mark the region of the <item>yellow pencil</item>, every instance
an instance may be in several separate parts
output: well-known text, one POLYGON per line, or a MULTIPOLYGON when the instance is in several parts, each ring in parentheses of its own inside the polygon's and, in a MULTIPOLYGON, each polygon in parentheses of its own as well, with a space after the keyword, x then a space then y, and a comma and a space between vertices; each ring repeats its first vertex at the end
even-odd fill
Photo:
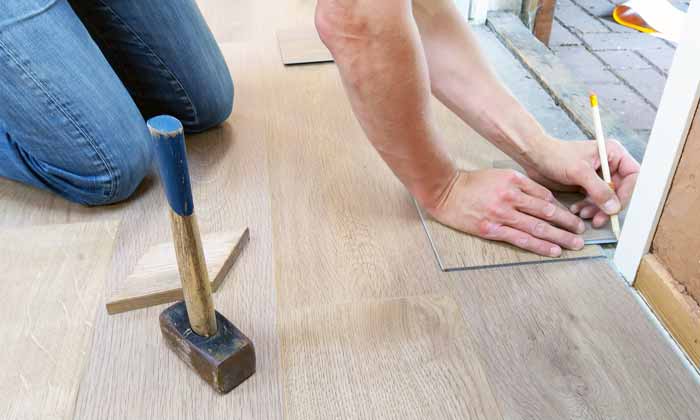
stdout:
MULTIPOLYGON (((596 94, 591 94, 590 99, 597 143, 604 181, 608 183, 614 191, 614 186, 611 180, 611 176, 608 159, 603 129, 598 104, 598 100, 596 94)), ((617 239, 619 240, 620 234, 620 224, 618 215, 611 215, 611 223, 613 231, 617 239)))

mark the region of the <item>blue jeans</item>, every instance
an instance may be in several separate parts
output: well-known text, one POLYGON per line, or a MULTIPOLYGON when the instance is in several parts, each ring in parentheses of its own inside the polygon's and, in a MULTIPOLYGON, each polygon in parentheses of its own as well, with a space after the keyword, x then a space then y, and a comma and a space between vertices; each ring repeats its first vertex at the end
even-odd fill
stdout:
POLYGON ((109 204, 129 198, 150 169, 153 154, 144 120, 157 114, 170 114, 180 119, 188 132, 199 132, 220 124, 230 115, 233 101, 233 84, 223 57, 194 0, 0 0, 0 176, 55 192, 72 201, 89 205, 109 204))

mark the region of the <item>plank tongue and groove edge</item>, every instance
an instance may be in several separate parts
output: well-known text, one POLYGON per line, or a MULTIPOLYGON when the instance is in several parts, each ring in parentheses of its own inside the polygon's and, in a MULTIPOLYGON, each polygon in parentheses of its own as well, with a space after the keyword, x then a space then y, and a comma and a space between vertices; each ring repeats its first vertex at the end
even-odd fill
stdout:
MULTIPOLYGON (((166 242, 151 247, 138 262, 135 269, 109 298, 106 307, 109 314, 116 314, 177 301, 183 299, 182 287, 175 254, 173 242, 166 242)), ((249 232, 248 228, 236 231, 230 231, 205 235, 203 239, 203 247, 211 284, 212 292, 216 292, 223 282, 232 266, 249 240, 249 232)))
POLYGON ((3 301, 0 307, 0 333, 4 339, 0 349, 0 417, 4 419, 73 419, 75 404, 91 350, 96 312, 102 298, 118 225, 117 220, 105 222, 52 225, 0 230, 3 239, 0 243, 0 279, 3 289, 3 301))

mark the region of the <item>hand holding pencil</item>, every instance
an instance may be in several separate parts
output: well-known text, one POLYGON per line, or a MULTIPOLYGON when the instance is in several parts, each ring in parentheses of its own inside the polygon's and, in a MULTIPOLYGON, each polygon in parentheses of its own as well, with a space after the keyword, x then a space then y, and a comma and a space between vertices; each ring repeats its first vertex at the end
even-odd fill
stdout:
MULTIPOLYGON (((612 181, 607 152, 605 137, 602 125, 598 104, 598 99, 596 94, 592 92, 590 99, 593 117, 596 138, 603 177, 604 181, 615 191, 615 186, 612 181)), ((620 224, 618 215, 615 214, 610 216, 613 231, 618 241, 620 237, 620 224)))
MULTIPOLYGON (((586 220, 590 220, 593 227, 600 228, 626 207, 631 198, 640 168, 639 164, 619 142, 611 139, 605 140, 596 105, 594 120, 598 120, 598 141, 563 141, 548 135, 541 139, 537 148, 531 149, 531 155, 519 162, 525 169, 529 177, 553 191, 580 191, 586 194, 586 198, 570 207, 571 212, 586 220), (601 178, 598 171, 602 172, 605 179, 601 178)), ((619 219, 613 222, 613 228, 619 235, 619 219)))

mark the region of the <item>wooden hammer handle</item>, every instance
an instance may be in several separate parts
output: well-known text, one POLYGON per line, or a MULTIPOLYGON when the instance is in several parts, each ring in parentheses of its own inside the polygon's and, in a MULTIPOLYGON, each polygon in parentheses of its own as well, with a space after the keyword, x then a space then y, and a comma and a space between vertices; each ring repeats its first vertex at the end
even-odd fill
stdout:
POLYGON ((171 210, 170 215, 172 232, 188 317, 193 330, 198 335, 208 337, 217 333, 217 324, 209 279, 202 247, 201 238, 194 210, 186 153, 183 127, 179 120, 169 116, 159 116, 149 120, 147 124, 153 140, 161 178, 171 210))

